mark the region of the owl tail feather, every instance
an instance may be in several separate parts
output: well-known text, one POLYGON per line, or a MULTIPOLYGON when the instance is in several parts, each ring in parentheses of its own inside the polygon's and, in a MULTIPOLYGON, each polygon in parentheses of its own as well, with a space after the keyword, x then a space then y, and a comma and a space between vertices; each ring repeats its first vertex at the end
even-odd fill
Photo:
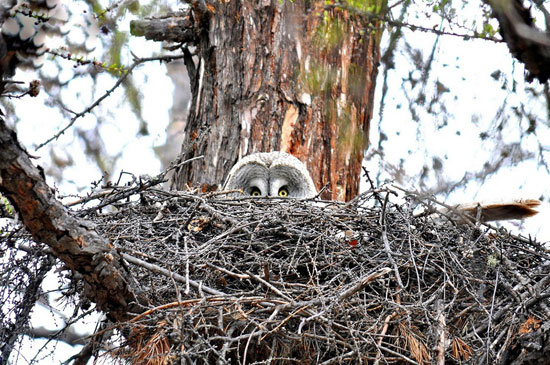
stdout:
POLYGON ((477 203, 461 204, 454 207, 454 209, 475 219, 479 216, 481 222, 485 222, 501 220, 520 219, 531 217, 539 212, 533 208, 537 207, 542 203, 538 200, 534 199, 522 199, 508 202, 488 203, 481 202, 477 203))

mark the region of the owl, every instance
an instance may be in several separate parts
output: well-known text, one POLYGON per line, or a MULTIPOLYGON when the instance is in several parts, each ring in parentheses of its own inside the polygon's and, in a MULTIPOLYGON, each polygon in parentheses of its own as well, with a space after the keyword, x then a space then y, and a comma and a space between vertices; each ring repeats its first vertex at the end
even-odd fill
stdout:
POLYGON ((278 152, 261 153, 257 153, 246 156, 237 162, 230 171, 227 179, 224 185, 224 190, 241 189, 246 196, 263 197, 269 196, 274 197, 305 198, 313 198, 317 193, 315 185, 305 165, 297 158, 287 153, 278 152))

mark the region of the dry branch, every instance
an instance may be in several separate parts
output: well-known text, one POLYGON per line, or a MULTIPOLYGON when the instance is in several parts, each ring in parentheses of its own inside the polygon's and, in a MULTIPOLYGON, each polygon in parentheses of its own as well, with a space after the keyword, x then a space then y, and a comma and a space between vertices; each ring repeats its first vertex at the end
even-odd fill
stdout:
POLYGON ((168 14, 162 17, 157 17, 144 20, 137 20, 131 21, 130 26, 131 34, 135 36, 144 36, 146 39, 158 41, 182 43, 197 41, 197 35, 194 29, 194 21, 190 9, 189 9, 176 13, 168 14))

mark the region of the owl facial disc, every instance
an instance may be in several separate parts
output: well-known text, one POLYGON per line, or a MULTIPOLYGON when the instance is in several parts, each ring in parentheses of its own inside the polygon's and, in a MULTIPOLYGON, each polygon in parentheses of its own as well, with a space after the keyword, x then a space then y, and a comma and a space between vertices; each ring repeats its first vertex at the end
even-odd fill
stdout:
POLYGON ((224 190, 241 189, 245 195, 252 196, 265 196, 301 198, 309 198, 314 197, 317 193, 315 186, 307 169, 303 163, 295 157, 289 154, 282 152, 272 152, 268 153, 258 153, 247 156, 238 161, 229 173, 228 177, 224 186, 224 190))

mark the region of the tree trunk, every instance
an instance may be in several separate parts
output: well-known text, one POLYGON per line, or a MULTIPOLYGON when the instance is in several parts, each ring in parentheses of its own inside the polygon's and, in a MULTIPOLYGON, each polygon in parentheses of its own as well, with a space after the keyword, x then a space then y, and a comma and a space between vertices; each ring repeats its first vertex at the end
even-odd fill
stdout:
POLYGON ((291 153, 306 163, 318 190, 328 183, 329 191, 322 196, 327 199, 349 200, 358 193, 363 153, 368 143, 368 131, 372 114, 374 89, 379 61, 379 47, 383 24, 372 15, 384 12, 386 0, 364 1, 363 9, 330 6, 324 1, 245 1, 217 2, 203 14, 202 30, 194 63, 188 63, 192 87, 193 99, 186 126, 182 154, 183 160, 202 155, 204 158, 183 166, 173 175, 172 188, 181 190, 204 183, 221 185, 230 169, 239 158, 250 153, 279 150, 291 153))

